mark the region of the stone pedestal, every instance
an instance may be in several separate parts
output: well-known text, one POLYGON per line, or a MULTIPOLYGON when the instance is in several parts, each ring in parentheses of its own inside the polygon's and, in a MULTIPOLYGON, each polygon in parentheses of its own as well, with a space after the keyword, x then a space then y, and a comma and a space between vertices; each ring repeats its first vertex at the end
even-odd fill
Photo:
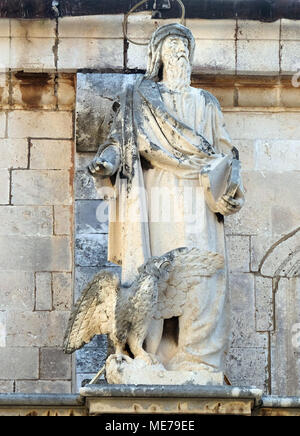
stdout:
POLYGON ((106 377, 109 384, 150 385, 212 385, 216 386, 224 384, 224 372, 216 371, 204 364, 198 371, 181 370, 179 371, 166 370, 162 364, 147 365, 142 359, 135 359, 130 362, 122 361, 122 363, 118 363, 115 359, 111 359, 106 364, 106 377))
POLYGON ((259 406, 262 401, 262 391, 255 388, 246 388, 219 386, 197 386, 193 385, 177 386, 157 385, 153 386, 139 385, 88 385, 80 390, 80 395, 86 398, 86 402, 90 415, 113 414, 184 414, 251 415, 254 408, 259 406))

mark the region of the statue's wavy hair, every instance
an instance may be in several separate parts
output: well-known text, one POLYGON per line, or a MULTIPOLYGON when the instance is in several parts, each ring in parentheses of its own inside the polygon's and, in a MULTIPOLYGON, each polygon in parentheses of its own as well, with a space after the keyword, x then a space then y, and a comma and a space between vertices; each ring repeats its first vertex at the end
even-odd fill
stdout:
POLYGON ((189 50, 189 60, 192 65, 194 56, 195 46, 195 40, 190 30, 184 26, 177 23, 172 23, 174 24, 169 24, 159 27, 153 34, 149 43, 148 48, 148 62, 146 71, 145 76, 146 79, 150 79, 156 81, 160 81, 160 72, 162 65, 161 53, 164 40, 169 36, 178 36, 186 38, 188 40, 189 50))

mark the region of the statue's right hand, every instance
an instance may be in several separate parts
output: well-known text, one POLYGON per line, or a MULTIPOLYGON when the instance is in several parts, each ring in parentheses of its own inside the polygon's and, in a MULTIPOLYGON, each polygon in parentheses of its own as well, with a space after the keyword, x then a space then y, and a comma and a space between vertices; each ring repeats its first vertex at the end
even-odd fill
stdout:
POLYGON ((113 164, 106 160, 100 157, 95 157, 92 161, 88 166, 89 171, 94 175, 97 174, 104 176, 109 176, 113 175, 114 171, 114 167, 113 164))

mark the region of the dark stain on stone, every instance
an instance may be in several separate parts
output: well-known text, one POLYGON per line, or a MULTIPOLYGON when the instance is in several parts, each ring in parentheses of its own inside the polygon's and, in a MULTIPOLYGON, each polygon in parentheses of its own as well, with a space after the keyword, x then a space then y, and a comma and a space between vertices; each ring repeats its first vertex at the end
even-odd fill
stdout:
POLYGON ((22 100, 27 107, 33 108, 40 107, 43 94, 47 91, 47 88, 53 88, 54 93, 54 78, 50 74, 46 73, 29 73, 19 72, 15 74, 15 78, 19 81, 20 90, 22 95, 22 100))

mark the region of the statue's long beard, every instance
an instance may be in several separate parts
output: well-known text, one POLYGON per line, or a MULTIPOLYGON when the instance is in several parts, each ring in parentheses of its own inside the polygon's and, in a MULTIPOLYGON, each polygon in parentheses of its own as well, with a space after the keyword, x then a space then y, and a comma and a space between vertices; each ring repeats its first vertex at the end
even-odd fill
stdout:
POLYGON ((163 81, 167 84, 170 89, 179 90, 190 86, 191 80, 191 66, 189 61, 186 57, 182 55, 183 56, 173 56, 169 58, 168 62, 164 66, 164 76, 163 81))

